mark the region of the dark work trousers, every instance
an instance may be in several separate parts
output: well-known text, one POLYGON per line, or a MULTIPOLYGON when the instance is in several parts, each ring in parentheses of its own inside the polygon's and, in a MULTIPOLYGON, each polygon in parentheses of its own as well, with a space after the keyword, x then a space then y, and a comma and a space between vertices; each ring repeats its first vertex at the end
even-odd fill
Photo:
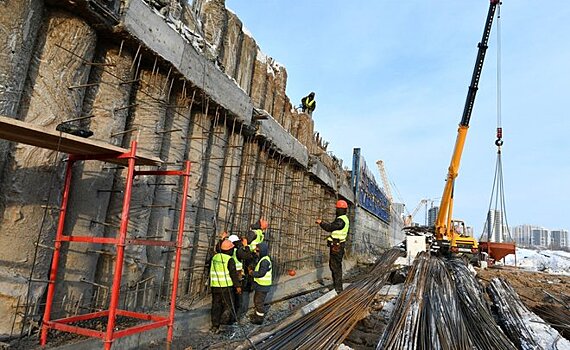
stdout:
POLYGON ((233 299, 235 287, 211 287, 212 295, 211 318, 211 322, 213 327, 218 327, 222 324, 229 324, 233 320, 233 316, 232 305, 235 305, 233 299))
POLYGON ((265 300, 268 293, 269 292, 265 292, 257 290, 256 289, 254 296, 254 305, 255 309, 254 318, 252 319, 252 323, 258 324, 262 323, 265 316, 266 309, 265 306, 265 300))
POLYGON ((344 254, 345 248, 345 243, 341 243, 336 247, 340 248, 335 253, 334 248, 335 246, 331 245, 330 250, 329 265, 332 275, 334 287, 338 294, 343 291, 343 281, 342 262, 344 254))

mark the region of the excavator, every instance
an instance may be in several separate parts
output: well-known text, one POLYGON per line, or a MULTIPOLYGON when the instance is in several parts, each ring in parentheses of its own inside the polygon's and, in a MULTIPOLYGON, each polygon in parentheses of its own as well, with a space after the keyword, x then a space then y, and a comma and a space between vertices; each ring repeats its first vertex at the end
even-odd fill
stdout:
POLYGON ((463 253, 474 254, 478 252, 478 243, 476 239, 467 235, 465 230, 465 226, 463 222, 452 219, 454 199, 454 190, 455 180, 458 175, 460 162, 466 138, 473 107, 481 74, 493 21, 497 7, 500 6, 500 0, 490 0, 490 3, 481 42, 478 45, 478 52, 464 108, 463 114, 459 124, 458 132, 449 168, 436 222, 434 227, 429 229, 433 232, 433 240, 431 244, 432 251, 436 251, 443 254, 459 254, 463 253))

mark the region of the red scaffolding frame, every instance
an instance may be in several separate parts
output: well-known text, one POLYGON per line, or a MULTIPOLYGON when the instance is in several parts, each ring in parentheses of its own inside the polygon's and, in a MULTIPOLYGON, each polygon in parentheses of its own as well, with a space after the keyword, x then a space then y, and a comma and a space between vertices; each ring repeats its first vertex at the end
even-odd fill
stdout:
POLYGON ((130 151, 122 153, 87 155, 70 154, 67 163, 63 192, 55 241, 55 245, 50 272, 46 306, 44 313, 40 341, 41 346, 46 346, 48 330, 51 329, 103 339, 105 349, 111 349, 114 340, 123 337, 153 329, 167 326, 167 344, 169 348, 173 337, 173 327, 180 266, 182 243, 187 205, 187 193, 189 184, 190 168, 190 161, 184 161, 184 170, 144 171, 135 170, 136 165, 149 164, 136 156, 137 143, 133 140, 130 151), (122 207, 121 222, 118 236, 113 238, 109 237, 75 236, 63 234, 71 183, 72 169, 75 162, 83 160, 102 160, 127 164, 127 176, 122 207), (116 256, 109 308, 106 310, 53 320, 50 319, 55 290, 55 284, 61 252, 62 242, 74 242, 112 244, 116 246, 116 256), (171 295, 170 308, 168 316, 135 312, 119 309, 119 298, 124 260, 124 251, 127 244, 135 245, 166 246, 175 248, 175 260, 171 295), (140 175, 184 176, 182 198, 176 241, 170 241, 127 238, 130 203, 134 177, 140 175), (93 319, 101 317, 107 317, 107 325, 105 331, 99 331, 73 325, 75 322, 93 319), (120 330, 115 331, 116 316, 123 316, 148 322, 120 330))

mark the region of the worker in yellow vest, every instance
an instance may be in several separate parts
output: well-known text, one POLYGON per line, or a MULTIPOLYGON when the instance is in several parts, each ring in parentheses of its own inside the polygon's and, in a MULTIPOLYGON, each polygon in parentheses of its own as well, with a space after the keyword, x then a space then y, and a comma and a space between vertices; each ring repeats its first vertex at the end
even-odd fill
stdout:
POLYGON ((268 246, 264 241, 256 246, 255 251, 259 259, 254 269, 249 271, 253 278, 255 294, 254 295, 254 303, 255 311, 251 318, 251 322, 255 324, 262 324, 265 316, 266 310, 265 300, 267 295, 271 288, 272 282, 272 263, 270 258, 268 255, 268 246))
POLYGON ((336 219, 330 223, 323 222, 320 218, 316 222, 319 226, 330 234, 327 238, 327 245, 330 249, 329 264, 333 280, 334 287, 337 293, 341 293, 343 289, 342 274, 342 262, 345 250, 345 246, 349 230, 349 220, 347 215, 348 205, 346 201, 342 200, 338 200, 336 204, 336 219))
POLYGON ((302 111, 307 112, 310 116, 316 108, 315 94, 314 92, 310 92, 310 94, 306 96, 301 99, 301 103, 302 111))
MULTIPOLYGON (((247 250, 249 249, 250 253, 245 256, 243 261, 245 266, 248 270, 254 268, 258 260, 258 259, 255 253, 255 249, 257 245, 265 241, 265 233, 268 228, 268 222, 263 218, 261 218, 257 221, 251 225, 250 230, 245 236, 245 243, 247 250)), ((245 279, 244 284, 244 288, 247 292, 251 292, 253 289, 253 281, 252 276, 248 274, 245 279)))
POLYGON ((219 333, 220 324, 230 324, 236 314, 234 297, 234 287, 237 293, 241 295, 241 282, 238 275, 233 257, 234 244, 230 240, 226 239, 220 243, 220 252, 215 254, 212 258, 210 266, 210 285, 212 293, 211 321, 212 325, 211 332, 215 333, 219 333))

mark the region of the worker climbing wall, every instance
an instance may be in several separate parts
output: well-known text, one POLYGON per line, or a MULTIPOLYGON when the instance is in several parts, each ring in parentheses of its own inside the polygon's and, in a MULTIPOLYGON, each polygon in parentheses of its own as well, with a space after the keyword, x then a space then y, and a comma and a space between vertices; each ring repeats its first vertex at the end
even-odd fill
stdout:
MULTIPOLYGON (((36 257, 34 244, 40 234, 40 243, 52 247, 56 223, 58 200, 61 188, 62 158, 55 152, 24 145, 18 145, 13 152, 11 161, 6 167, 1 189, 2 199, 6 206, 0 225, 0 249, 3 260, 14 263, 0 267, 0 280, 4 281, 0 288, 0 297, 10 300, 15 304, 19 297, 23 303, 27 296, 27 285, 26 281, 34 263, 34 277, 43 281, 47 279, 47 275, 51 254, 50 250, 40 248, 36 257)), ((87 82, 90 66, 83 63, 92 61, 95 46, 96 34, 85 22, 64 12, 49 12, 39 31, 41 35, 37 39, 20 106, 20 115, 22 120, 54 129, 59 122, 81 116, 84 93, 84 88, 73 88, 87 82), (68 31, 73 32, 73 36, 67 35, 68 31)), ((30 301, 39 300, 47 285, 44 281, 30 284, 30 301)), ((0 318, 0 333, 7 333, 12 325, 9 318, 0 318)), ((0 303, 0 314, 7 315, 12 314, 11 306, 7 303, 0 303)))

